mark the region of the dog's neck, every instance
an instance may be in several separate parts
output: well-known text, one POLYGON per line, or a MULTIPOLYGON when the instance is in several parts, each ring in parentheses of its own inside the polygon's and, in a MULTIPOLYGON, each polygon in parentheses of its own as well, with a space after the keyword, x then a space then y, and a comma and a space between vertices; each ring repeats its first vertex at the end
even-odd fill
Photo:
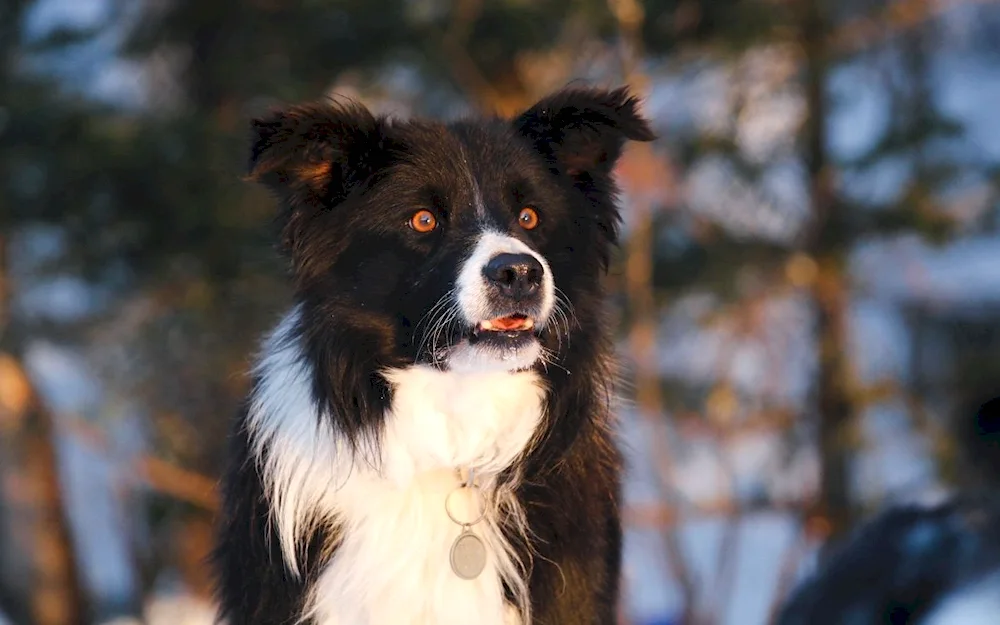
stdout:
MULTIPOLYGON (((337 558, 326 572, 321 586, 330 590, 330 597, 315 597, 313 607, 317 614, 339 614, 343 605, 354 605, 381 614, 382 606, 364 604, 364 597, 346 596, 348 570, 370 563, 391 568, 390 560, 402 553, 431 566, 436 584, 453 593, 450 578, 475 586, 503 605, 502 579, 526 606, 526 586, 501 525, 525 523, 514 496, 519 462, 539 434, 546 392, 536 372, 457 373, 420 365, 383 373, 393 388, 391 403, 382 423, 375 463, 364 462, 338 432, 336 416, 325 414, 312 393, 314 373, 299 341, 280 336, 295 329, 286 318, 266 345, 257 369, 258 382, 253 395, 247 421, 253 451, 262 469, 262 476, 285 561, 293 574, 299 574, 298 555, 311 532, 330 525, 341 528, 337 558), (449 560, 449 551, 463 530, 462 523, 478 514, 468 502, 457 502, 453 522, 445 508, 447 496, 463 483, 462 471, 473 471, 485 504, 485 519, 475 528, 489 554, 486 570, 472 582, 457 577, 449 560), (497 477, 506 472, 513 478, 500 483, 497 477), (391 551, 382 543, 395 545, 391 551)), ((411 602, 427 601, 423 595, 413 594, 411 602)))
POLYGON ((267 340, 256 368, 258 382, 252 397, 247 423, 255 454, 261 462, 265 484, 274 501, 276 520, 286 556, 293 560, 297 543, 312 524, 338 512, 340 492, 349 483, 402 490, 422 485, 449 490, 460 484, 459 470, 474 470, 485 492, 496 486, 496 477, 517 463, 537 435, 546 393, 536 372, 453 372, 422 365, 389 370, 382 373, 393 389, 391 404, 382 421, 378 449, 374 449, 375 463, 353 452, 348 441, 337 431, 337 416, 324 414, 325 407, 316 404, 313 388, 314 372, 300 340, 295 338, 299 309, 290 311, 267 340))

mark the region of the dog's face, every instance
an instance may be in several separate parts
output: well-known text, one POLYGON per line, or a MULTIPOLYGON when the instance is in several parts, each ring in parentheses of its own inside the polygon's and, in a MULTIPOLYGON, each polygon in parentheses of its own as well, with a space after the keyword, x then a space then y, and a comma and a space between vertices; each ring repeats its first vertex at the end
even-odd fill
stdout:
POLYGON ((454 371, 526 370, 554 356, 578 325, 578 304, 599 294, 598 280, 616 238, 619 218, 614 204, 611 171, 626 139, 649 140, 654 137, 626 91, 571 90, 554 94, 513 121, 490 120, 447 125, 422 121, 394 122, 375 118, 361 106, 324 104, 294 107, 255 122, 250 175, 270 187, 283 200, 282 244, 292 261, 298 293, 312 319, 354 335, 382 367, 425 362, 454 371))

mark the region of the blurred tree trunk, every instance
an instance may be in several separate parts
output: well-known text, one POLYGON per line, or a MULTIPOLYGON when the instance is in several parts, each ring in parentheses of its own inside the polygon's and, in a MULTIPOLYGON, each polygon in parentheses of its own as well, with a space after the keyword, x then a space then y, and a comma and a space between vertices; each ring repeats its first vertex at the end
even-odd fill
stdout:
POLYGON ((824 0, 804 0, 800 6, 800 38, 805 57, 805 83, 807 114, 804 131, 806 161, 814 220, 807 232, 804 243, 805 252, 816 261, 817 273, 812 285, 812 294, 816 311, 816 334, 818 346, 818 367, 815 391, 821 471, 819 514, 826 520, 830 538, 834 539, 850 527, 854 516, 850 493, 850 431, 854 423, 854 411, 849 392, 849 372, 847 359, 846 322, 847 293, 845 288, 843 243, 838 236, 840 221, 835 213, 836 201, 832 167, 827 158, 826 146, 827 100, 826 87, 830 51, 827 40, 829 33, 824 0))
MULTIPOLYGON (((6 540, 1 566, 5 589, 0 596, 5 598, 15 622, 36 625, 75 625, 87 622, 85 605, 71 534, 65 510, 59 477, 52 419, 37 395, 20 361, 8 351, 10 336, 0 335, 0 418, 0 493, 3 497, 4 529, 6 540)), ((0 320, 7 321, 10 288, 6 273, 4 238, 0 238, 0 320)), ((4 324, 0 329, 5 331, 10 324, 4 324)))
MULTIPOLYGON (((656 207, 648 196, 632 197, 629 205, 631 230, 625 243, 625 292, 629 323, 628 341, 633 367, 636 406, 641 416, 649 422, 650 430, 662 435, 651 440, 649 450, 658 473, 660 494, 664 501, 671 501, 675 482, 675 473, 665 420, 667 416, 661 391, 661 378, 657 367, 659 346, 657 340, 659 316, 653 280, 655 233, 654 215, 656 207)), ((642 5, 635 0, 609 0, 608 5, 617 20, 622 49, 622 62, 625 81, 636 95, 645 95, 649 88, 649 78, 640 70, 640 61, 643 57, 642 28, 645 17, 642 5)), ((694 625, 700 621, 696 582, 687 567, 677 525, 663 525, 661 535, 671 576, 681 593, 681 606, 678 622, 682 625, 694 625)), ((628 147, 639 161, 651 162, 656 158, 649 143, 636 143, 628 147)))

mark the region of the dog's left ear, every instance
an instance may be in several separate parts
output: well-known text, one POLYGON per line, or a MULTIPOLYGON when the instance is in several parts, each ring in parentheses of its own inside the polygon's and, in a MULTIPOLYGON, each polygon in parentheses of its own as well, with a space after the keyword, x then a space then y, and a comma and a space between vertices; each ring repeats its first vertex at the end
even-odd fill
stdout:
POLYGON ((579 180, 592 179, 596 176, 608 175, 618 159, 626 140, 650 141, 656 138, 648 122, 638 113, 638 100, 625 87, 612 90, 590 89, 568 89, 557 92, 540 101, 513 121, 515 129, 532 143, 537 151, 545 157, 554 171, 579 180))

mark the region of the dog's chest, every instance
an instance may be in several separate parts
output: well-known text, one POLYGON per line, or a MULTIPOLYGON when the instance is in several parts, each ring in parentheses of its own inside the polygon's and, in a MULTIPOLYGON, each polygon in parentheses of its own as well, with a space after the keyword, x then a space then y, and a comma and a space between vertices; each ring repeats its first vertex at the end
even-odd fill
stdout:
POLYGON ((499 501, 516 506, 516 501, 490 490, 480 499, 485 517, 470 528, 486 545, 486 568, 474 580, 463 579, 451 568, 451 549, 463 530, 458 522, 474 522, 481 509, 467 491, 456 491, 460 483, 457 469, 473 469, 489 490, 497 474, 514 463, 530 442, 540 420, 543 392, 533 374, 456 376, 422 368, 394 372, 389 376, 395 387, 393 406, 382 442, 382 469, 379 473, 357 466, 327 503, 342 525, 341 538, 334 555, 312 590, 313 616, 318 625, 509 625, 522 623, 518 611, 505 600, 502 578, 521 577, 500 527, 499 501))
MULTIPOLYGON (((318 581, 315 590, 315 620, 318 625, 512 625, 519 623, 514 610, 506 605, 500 580, 496 549, 499 543, 487 525, 478 522, 472 529, 488 546, 486 568, 473 580, 462 579, 450 568, 450 551, 461 530, 444 512, 445 498, 454 485, 443 479, 427 479, 423 485, 401 492, 380 492, 356 493, 360 500, 350 501, 352 518, 334 557, 318 581)), ((454 505, 453 510, 459 514, 473 514, 468 505, 454 505)))

